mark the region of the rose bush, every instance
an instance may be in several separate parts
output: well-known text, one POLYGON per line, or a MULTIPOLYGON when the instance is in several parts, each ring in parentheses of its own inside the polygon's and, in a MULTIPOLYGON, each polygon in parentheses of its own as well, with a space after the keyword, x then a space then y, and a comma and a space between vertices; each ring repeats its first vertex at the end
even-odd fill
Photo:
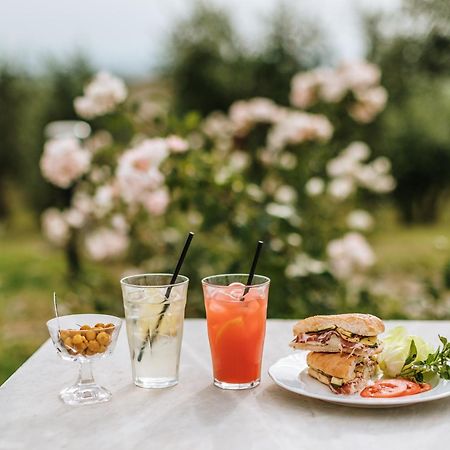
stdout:
MULTIPOLYGON (((345 113, 355 128, 371 121, 383 110, 387 95, 380 83, 380 69, 366 62, 359 62, 332 69, 318 69, 296 75, 292 81, 291 107, 282 106, 265 97, 234 102, 227 112, 215 112, 202 119, 192 113, 179 119, 151 103, 151 98, 137 102, 128 96, 123 81, 105 73, 98 74, 85 89, 84 96, 74 100, 79 116, 90 121, 105 114, 122 117, 134 126, 132 136, 128 143, 98 138, 108 136, 108 130, 99 130, 84 143, 49 142, 40 161, 44 176, 56 186, 73 189, 72 205, 65 211, 48 210, 43 216, 43 230, 54 244, 65 245, 74 236, 84 255, 99 262, 121 257, 137 270, 171 270, 185 233, 191 229, 198 232, 195 244, 183 270, 198 284, 199 277, 214 273, 247 270, 256 240, 265 239, 267 250, 263 253, 258 270, 272 278, 270 313, 280 316, 352 308, 350 297, 359 302, 358 292, 367 292, 367 272, 377 261, 366 235, 374 226, 374 218, 363 206, 370 196, 386 193, 395 187, 387 158, 373 158, 367 145, 350 137, 346 144, 340 118, 345 113), (325 114, 327 102, 337 109, 325 114)), ((200 309, 200 299, 197 295, 191 307, 200 309)))

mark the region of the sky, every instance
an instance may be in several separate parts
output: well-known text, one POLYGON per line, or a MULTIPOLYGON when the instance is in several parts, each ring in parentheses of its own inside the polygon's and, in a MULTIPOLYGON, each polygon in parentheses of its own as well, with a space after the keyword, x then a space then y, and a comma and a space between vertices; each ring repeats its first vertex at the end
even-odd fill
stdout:
MULTIPOLYGON (((32 71, 39 71, 48 57, 64 59, 78 51, 85 53, 97 69, 106 69, 124 76, 142 76, 160 65, 164 58, 165 44, 178 19, 188 16, 195 0, 91 0, 87 1, 29 0, 1 0, 0 17, 0 59, 16 62, 32 71)), ((363 56, 364 50, 357 10, 391 10, 396 8, 400 0, 283 0, 284 5, 300 13, 308 14, 330 33, 337 55, 343 59, 355 59, 363 56)), ((242 37, 251 45, 258 43, 258 37, 264 34, 263 22, 274 10, 281 0, 204 0, 204 3, 214 4, 228 10, 242 37)))

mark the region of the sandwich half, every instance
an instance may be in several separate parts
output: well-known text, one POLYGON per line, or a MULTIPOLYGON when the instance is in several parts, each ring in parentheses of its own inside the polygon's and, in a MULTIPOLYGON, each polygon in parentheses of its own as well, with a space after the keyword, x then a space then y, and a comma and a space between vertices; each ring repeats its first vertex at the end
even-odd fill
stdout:
POLYGON ((372 356, 382 351, 382 345, 377 336, 385 330, 382 320, 375 316, 367 314, 352 313, 352 314, 314 316, 301 320, 294 326, 293 331, 295 337, 290 346, 296 349, 308 350, 316 352, 343 353, 360 356, 372 356))
POLYGON ((367 384, 367 383, 374 374, 376 369, 376 361, 370 358, 361 356, 352 356, 347 354, 337 353, 323 353, 311 352, 307 354, 308 374, 322 383, 326 385, 336 394, 352 394, 361 391, 367 384))

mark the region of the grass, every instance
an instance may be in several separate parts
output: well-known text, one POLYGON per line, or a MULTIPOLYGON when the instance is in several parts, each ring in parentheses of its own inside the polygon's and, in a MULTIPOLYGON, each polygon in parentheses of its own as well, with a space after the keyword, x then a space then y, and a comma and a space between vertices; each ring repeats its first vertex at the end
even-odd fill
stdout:
POLYGON ((61 286, 64 278, 65 266, 63 256, 60 252, 51 249, 35 234, 27 236, 12 236, 5 234, 0 237, 0 299, 0 383, 6 379, 48 336, 45 323, 52 315, 51 303, 49 293, 61 286))
POLYGON ((377 213, 377 230, 371 238, 371 242, 376 252, 378 267, 385 273, 397 272, 402 273, 410 273, 425 276, 431 276, 442 273, 443 268, 450 259, 450 213, 444 214, 438 223, 427 225, 404 225, 399 223, 393 210, 389 208, 384 208, 377 213))
MULTIPOLYGON (((90 280, 94 280, 89 289, 84 287, 77 292, 66 275, 66 265, 63 252, 53 248, 44 241, 27 215, 20 217, 21 211, 16 220, 21 225, 14 224, 0 232, 0 384, 24 362, 48 337, 45 322, 53 316, 51 295, 54 290, 78 308, 92 308, 93 304, 98 310, 116 308, 121 302, 117 280, 123 271, 123 265, 89 265, 87 269, 90 280), (95 280, 103 280, 107 275, 103 284, 95 284, 95 280)), ((371 238, 378 260, 378 265, 381 275, 395 273, 399 276, 414 276, 421 277, 441 273, 444 266, 450 258, 450 217, 445 217, 437 224, 428 226, 418 225, 407 227, 397 223, 392 209, 386 208, 378 212, 378 228, 371 238)))

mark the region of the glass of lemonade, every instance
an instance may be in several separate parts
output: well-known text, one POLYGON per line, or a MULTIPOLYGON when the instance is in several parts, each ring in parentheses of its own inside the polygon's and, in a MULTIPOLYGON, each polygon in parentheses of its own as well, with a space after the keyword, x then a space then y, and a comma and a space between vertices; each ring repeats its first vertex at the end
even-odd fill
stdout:
POLYGON ((134 382, 137 386, 145 388, 163 388, 172 386, 178 383, 179 364, 182 339, 185 307, 189 280, 186 276, 179 275, 174 283, 171 283, 172 274, 142 274, 125 277, 121 280, 127 332, 134 382))
POLYGON ((257 386, 260 382, 263 347, 265 334, 267 306, 270 278, 258 275, 253 276, 252 285, 246 286, 248 274, 225 274, 206 277, 202 281, 207 320, 208 333, 213 367, 214 384, 218 387, 224 389, 247 389, 257 386))

